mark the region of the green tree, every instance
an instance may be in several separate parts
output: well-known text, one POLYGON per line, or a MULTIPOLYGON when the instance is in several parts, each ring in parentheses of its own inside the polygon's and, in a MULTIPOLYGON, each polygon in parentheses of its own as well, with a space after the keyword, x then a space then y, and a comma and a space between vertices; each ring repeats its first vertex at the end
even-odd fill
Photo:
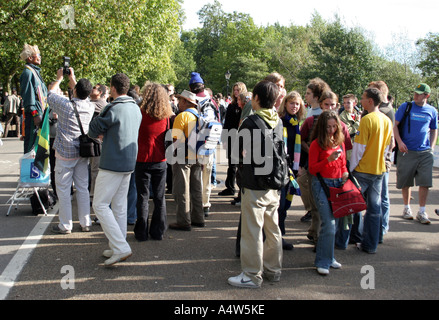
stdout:
POLYGON ((371 42, 357 29, 348 29, 342 25, 340 19, 336 16, 335 21, 327 24, 326 28, 321 32, 318 40, 311 41, 310 48, 314 60, 302 74, 302 78, 307 78, 320 77, 328 83, 333 91, 341 96, 348 93, 360 94, 371 78, 374 66, 373 61, 374 56, 371 42))
POLYGON ((426 38, 417 40, 416 45, 420 48, 421 54, 421 60, 417 66, 422 70, 422 75, 430 81, 433 86, 438 86, 439 78, 439 34, 435 33, 429 33, 426 38))
POLYGON ((180 6, 177 0, 86 0, 80 1, 52 0, 20 0, 14 1, 0 0, 0 35, 1 49, 0 54, 1 82, 8 87, 14 75, 20 74, 24 64, 18 58, 25 42, 39 46, 42 56, 42 66, 43 76, 47 82, 54 78, 56 70, 62 63, 62 56, 69 56, 77 77, 87 77, 93 82, 107 82, 109 77, 116 72, 124 72, 131 78, 132 82, 141 84, 147 79, 158 81, 165 81, 176 78, 171 63, 172 49, 178 38, 180 20, 179 16, 180 6))

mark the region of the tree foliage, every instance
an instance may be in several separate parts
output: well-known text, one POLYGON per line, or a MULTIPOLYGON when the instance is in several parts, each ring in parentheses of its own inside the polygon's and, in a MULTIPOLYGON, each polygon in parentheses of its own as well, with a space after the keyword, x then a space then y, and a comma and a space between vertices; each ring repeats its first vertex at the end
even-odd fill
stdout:
POLYGON ((14 1, 0 0, 0 39, 2 51, 0 53, 1 81, 6 85, 16 74, 21 72, 24 63, 18 59, 24 43, 38 45, 42 55, 42 67, 43 77, 49 81, 54 78, 56 71, 62 64, 62 56, 69 56, 77 77, 87 77, 93 82, 106 82, 111 75, 117 72, 124 72, 130 77, 133 83, 142 82, 148 79, 160 81, 176 80, 171 61, 172 51, 178 39, 180 4, 175 0, 132 0, 128 1, 110 0, 85 0, 81 1, 51 0, 20 0, 14 1))
POLYGON ((422 71, 423 76, 427 77, 434 85, 438 86, 439 78, 439 34, 429 33, 426 38, 418 40, 416 44, 420 47, 421 51, 422 58, 418 65, 418 66, 422 71))
POLYGON ((188 87, 190 72, 199 71, 206 83, 214 92, 226 93, 226 80, 224 76, 227 71, 231 72, 230 87, 237 81, 243 81, 249 90, 269 73, 277 71, 286 78, 286 90, 297 90, 303 94, 309 79, 317 76, 323 78, 339 96, 349 92, 359 96, 371 80, 384 80, 389 86, 391 95, 401 102, 411 98, 413 87, 420 81, 427 81, 434 88, 439 80, 439 34, 430 34, 418 41, 416 47, 406 41, 402 47, 400 39, 384 53, 378 52, 373 42, 362 29, 345 27, 338 15, 331 21, 326 21, 316 11, 306 26, 282 26, 277 23, 263 27, 256 25, 250 15, 238 12, 226 13, 218 0, 202 7, 198 14, 202 26, 193 30, 180 30, 185 15, 180 6, 181 0, 18 0, 12 1, 0 0, 0 83, 9 90, 12 84, 16 84, 24 63, 18 59, 24 43, 37 44, 41 50, 43 75, 47 82, 54 78, 56 70, 61 66, 63 56, 69 56, 78 77, 88 77, 93 83, 102 82, 108 83, 109 77, 116 72, 125 72, 135 83, 142 85, 147 80, 174 84, 178 92, 188 87), (65 6, 74 11, 74 17, 70 18, 65 6), (63 23, 69 23, 69 28, 61 27, 63 23))

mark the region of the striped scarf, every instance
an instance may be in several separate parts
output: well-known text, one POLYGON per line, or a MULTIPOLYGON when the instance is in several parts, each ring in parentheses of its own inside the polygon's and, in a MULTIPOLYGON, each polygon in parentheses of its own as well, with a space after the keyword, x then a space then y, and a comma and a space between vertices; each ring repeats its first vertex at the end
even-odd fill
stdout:
POLYGON ((287 148, 287 152, 292 160, 292 171, 298 171, 299 167, 301 147, 301 137, 299 123, 296 116, 292 116, 287 114, 282 118, 284 129, 284 138, 285 144, 287 148))

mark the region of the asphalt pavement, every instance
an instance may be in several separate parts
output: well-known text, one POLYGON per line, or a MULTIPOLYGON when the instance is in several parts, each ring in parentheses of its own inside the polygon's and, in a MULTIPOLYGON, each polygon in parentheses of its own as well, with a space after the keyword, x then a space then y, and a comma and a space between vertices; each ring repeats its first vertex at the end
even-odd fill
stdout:
MULTIPOLYGON (((100 225, 93 225, 91 232, 85 233, 80 231, 74 200, 74 232, 69 235, 51 234, 50 225, 58 221, 57 206, 46 215, 33 216, 29 203, 23 203, 6 218, 6 213, 9 207, 6 203, 15 191, 19 175, 19 159, 22 154, 22 142, 15 138, 3 138, 4 145, 0 148, 0 298, 7 300, 123 300, 174 301, 167 311, 171 313, 197 312, 203 309, 175 309, 178 301, 192 301, 192 306, 202 305, 203 301, 227 302, 227 306, 240 301, 251 301, 256 304, 272 301, 311 300, 435 300, 439 298, 439 217, 434 212, 439 206, 439 169, 434 169, 434 187, 430 192, 427 208, 431 221, 431 225, 422 225, 417 221, 408 221, 401 218, 403 206, 400 191, 396 189, 395 168, 392 168, 389 186, 391 202, 390 230, 375 255, 359 251, 352 244, 345 250, 336 250, 335 257, 344 266, 339 270, 331 270, 329 276, 320 276, 313 265, 315 255, 312 243, 305 237, 310 224, 299 221, 305 212, 300 197, 295 197, 286 222, 287 233, 285 239, 294 244, 294 251, 284 251, 282 276, 280 282, 264 281, 260 289, 241 289, 230 286, 227 282, 228 277, 238 275, 241 271, 239 258, 235 257, 235 241, 240 208, 230 204, 232 197, 222 197, 217 195, 224 187, 223 183, 212 191, 212 208, 204 228, 193 228, 191 232, 168 230, 163 241, 138 242, 134 239, 133 226, 129 224, 127 238, 133 250, 133 256, 126 261, 109 268, 104 267, 102 253, 107 247, 107 241, 100 225)), ((167 194, 168 223, 175 222, 175 204, 171 195, 167 194)), ((223 161, 217 166, 218 176, 221 181, 225 180, 227 166, 223 161)), ((417 211, 418 191, 413 191, 412 210, 417 211)))

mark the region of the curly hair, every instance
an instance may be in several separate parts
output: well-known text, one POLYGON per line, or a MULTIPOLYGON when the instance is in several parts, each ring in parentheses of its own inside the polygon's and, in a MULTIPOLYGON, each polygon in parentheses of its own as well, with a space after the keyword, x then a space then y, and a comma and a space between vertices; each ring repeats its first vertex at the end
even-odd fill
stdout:
POLYGON ((173 114, 168 94, 162 85, 156 83, 146 82, 142 90, 142 101, 139 108, 143 110, 154 119, 160 120, 168 118, 173 114))
POLYGON ((297 115, 298 122, 299 121, 304 120, 306 117, 307 111, 305 107, 304 102, 300 94, 296 91, 292 91, 285 96, 278 110, 279 117, 282 118, 286 115, 287 111, 286 104, 290 101, 295 101, 299 102, 300 106, 300 108, 296 115, 297 115))
POLYGON ((312 133, 311 141, 316 140, 321 148, 325 150, 332 147, 342 145, 345 139, 345 137, 342 131, 342 127, 337 112, 333 110, 327 110, 322 112, 318 119, 314 129, 312 133), (335 119, 337 124, 338 128, 333 137, 328 136, 327 126, 329 119, 335 119))

